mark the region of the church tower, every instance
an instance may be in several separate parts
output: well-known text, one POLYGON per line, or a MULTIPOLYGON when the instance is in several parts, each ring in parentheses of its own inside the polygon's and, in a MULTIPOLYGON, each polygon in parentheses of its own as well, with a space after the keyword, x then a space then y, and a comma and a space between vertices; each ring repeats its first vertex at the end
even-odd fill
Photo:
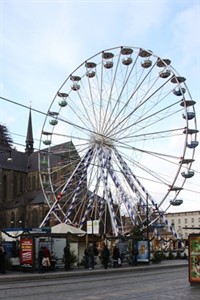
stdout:
POLYGON ((30 109, 28 123, 27 133, 26 140, 26 145, 25 152, 28 156, 32 154, 34 151, 33 145, 34 143, 33 136, 32 127, 32 123, 31 108, 30 109))

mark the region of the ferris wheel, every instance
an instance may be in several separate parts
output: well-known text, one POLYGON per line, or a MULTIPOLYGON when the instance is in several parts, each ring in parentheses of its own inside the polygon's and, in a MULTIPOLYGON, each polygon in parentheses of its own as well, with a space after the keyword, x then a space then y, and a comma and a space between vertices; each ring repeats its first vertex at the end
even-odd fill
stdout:
POLYGON ((198 145, 195 109, 195 102, 192 98, 186 84, 186 79, 173 68, 169 59, 159 57, 151 51, 136 47, 121 46, 102 51, 86 60, 69 75, 57 92, 47 112, 41 135, 39 158, 39 171, 43 192, 49 209, 40 227, 52 218, 57 222, 69 223, 80 228, 85 228, 88 220, 98 220, 100 233, 107 233, 111 227, 112 234, 116 236, 125 234, 131 224, 144 223, 147 210, 149 224, 154 224, 158 219, 158 213, 167 211, 170 205, 180 205, 183 200, 180 196, 184 187, 184 183, 195 175, 192 166, 195 150, 198 145))

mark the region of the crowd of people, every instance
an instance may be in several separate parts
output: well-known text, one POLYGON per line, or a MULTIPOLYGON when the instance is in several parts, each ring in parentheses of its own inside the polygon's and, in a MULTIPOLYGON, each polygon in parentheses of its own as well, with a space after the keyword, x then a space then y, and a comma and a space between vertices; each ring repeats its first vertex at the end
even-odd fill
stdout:
MULTIPOLYGON (((101 263, 106 270, 112 262, 113 267, 117 267, 121 266, 122 258, 120 251, 119 245, 117 243, 114 247, 112 251, 108 247, 105 242, 98 244, 96 243, 89 243, 84 252, 84 259, 85 267, 90 270, 94 269, 97 257, 100 259, 101 263)), ((48 247, 41 246, 38 253, 39 273, 43 273, 47 271, 55 271, 56 263, 56 259, 54 253, 49 251, 48 247)), ((69 271, 71 268, 71 256, 70 245, 71 244, 67 243, 63 250, 63 255, 64 267, 65 271, 69 271)), ((7 253, 1 245, 0 250, 0 273, 5 274, 6 272, 6 257, 7 253)), ((138 252, 137 247, 133 247, 131 253, 131 265, 137 265, 137 258, 138 252)))
MULTIPOLYGON (((96 259, 94 258, 98 256, 101 262, 101 263, 105 269, 107 269, 109 264, 112 264, 113 268, 120 267, 122 263, 122 256, 123 256, 121 252, 118 244, 115 245, 112 251, 110 250, 109 249, 105 242, 103 242, 99 247, 94 243, 89 243, 84 252, 85 258, 85 267, 89 269, 90 270, 94 269, 96 259)), ((136 247, 133 247, 132 251, 131 252, 131 264, 133 265, 137 265, 137 256, 138 252, 136 247)))

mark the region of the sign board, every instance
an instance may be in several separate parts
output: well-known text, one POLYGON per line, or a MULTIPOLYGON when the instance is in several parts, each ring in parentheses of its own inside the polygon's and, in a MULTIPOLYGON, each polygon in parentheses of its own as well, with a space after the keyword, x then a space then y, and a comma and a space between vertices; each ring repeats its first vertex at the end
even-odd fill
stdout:
POLYGON ((33 267, 33 257, 34 247, 33 238, 21 238, 20 241, 20 265, 23 267, 33 267))
POLYGON ((149 244, 148 246, 149 241, 145 240, 147 241, 138 241, 137 244, 138 251, 137 260, 139 262, 149 262, 149 244))
POLYGON ((200 234, 192 234, 188 236, 189 240, 189 279, 190 283, 199 283, 200 285, 200 234))
POLYGON ((87 221, 87 234, 99 234, 99 220, 92 220, 94 221, 90 220, 92 221, 87 221))

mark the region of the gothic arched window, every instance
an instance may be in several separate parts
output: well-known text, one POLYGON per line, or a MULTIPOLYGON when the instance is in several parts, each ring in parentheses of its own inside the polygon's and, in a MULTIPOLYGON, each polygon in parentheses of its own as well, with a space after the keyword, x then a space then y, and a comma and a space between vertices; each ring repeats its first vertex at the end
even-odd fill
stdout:
POLYGON ((11 214, 10 224, 11 222, 11 228, 14 228, 15 226, 15 214, 13 211, 11 214))

